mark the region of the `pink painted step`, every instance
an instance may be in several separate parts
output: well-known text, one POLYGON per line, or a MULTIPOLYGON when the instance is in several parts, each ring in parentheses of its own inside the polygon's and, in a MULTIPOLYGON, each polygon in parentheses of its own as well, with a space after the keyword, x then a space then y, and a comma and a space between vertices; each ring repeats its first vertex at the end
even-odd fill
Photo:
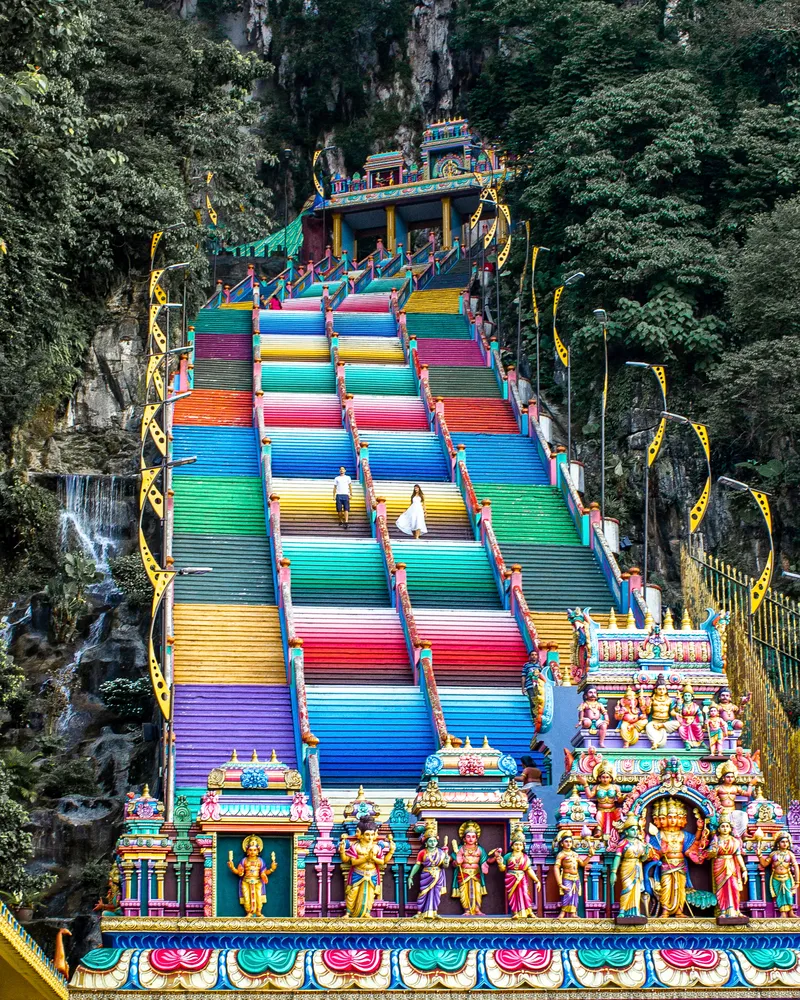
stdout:
POLYGON ((417 340, 417 351, 420 362, 431 365, 454 366, 485 367, 485 362, 478 344, 472 340, 454 339, 425 339, 417 340))
POLYGON ((390 307, 390 295, 387 293, 377 293, 373 294, 361 294, 351 295, 345 298, 341 305, 338 307, 338 311, 345 312, 388 312, 390 307))
POLYGON ((426 407, 421 399, 413 397, 373 396, 356 395, 354 402, 355 415, 359 430, 429 431, 429 426, 426 407))

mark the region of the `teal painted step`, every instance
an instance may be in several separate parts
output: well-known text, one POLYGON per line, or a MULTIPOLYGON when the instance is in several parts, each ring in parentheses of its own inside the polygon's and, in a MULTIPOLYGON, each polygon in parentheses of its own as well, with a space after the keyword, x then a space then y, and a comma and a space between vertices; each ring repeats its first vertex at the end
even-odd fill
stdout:
POLYGON ((488 368, 461 366, 431 366, 429 370, 429 385, 432 396, 478 398, 502 398, 502 393, 493 370, 488 368))
POLYGON ((485 736, 491 747, 514 756, 518 761, 521 755, 529 753, 533 730, 529 700, 520 693, 511 689, 499 690, 495 688, 452 688, 439 686, 440 698, 448 732, 464 740, 468 735, 473 747, 480 747, 485 736))
MULTIPOLYGON (((297 298, 322 298, 324 290, 324 282, 314 282, 300 292, 297 298)), ((337 281, 327 282, 329 293, 332 297, 341 286, 343 280, 335 280, 337 281)))
POLYGON ((230 604, 275 604, 275 597, 270 549, 267 537, 176 533, 173 537, 172 553, 176 567, 210 567, 213 572, 204 576, 175 577, 175 602, 230 604))
POLYGON ((418 339, 433 338, 458 339, 471 339, 469 328, 464 316, 459 314, 409 313, 406 317, 408 333, 415 335, 418 339))
POLYGON ((205 309, 200 311, 190 325, 194 325, 196 333, 224 334, 228 333, 237 334, 252 332, 252 311, 248 309, 205 309))
POLYGON ((197 359, 194 363, 194 388, 221 389, 251 391, 253 379, 253 364, 249 361, 240 361, 221 359, 197 359))
POLYGON ((377 542, 371 539, 363 542, 350 541, 342 528, 342 538, 331 542, 309 541, 283 536, 283 553, 291 562, 291 586, 293 603, 298 606, 305 605, 384 607, 391 606, 382 553, 377 542))
POLYGON ((395 395, 417 396, 418 392, 411 367, 400 365, 353 364, 346 364, 345 369, 345 382, 347 391, 356 394, 395 395))
POLYGON ((499 543, 529 542, 570 546, 580 546, 580 539, 571 516, 559 488, 547 486, 530 486, 514 484, 499 484, 482 481, 473 481, 474 487, 479 499, 488 498, 492 500, 492 524, 499 543))
POLYGON ((366 293, 390 292, 394 289, 400 289, 407 279, 404 273, 400 275, 383 278, 378 278, 371 281, 363 291, 366 293))
POLYGON ((441 544, 420 540, 412 542, 393 542, 392 547, 396 563, 404 562, 406 566, 409 595, 413 606, 466 609, 498 609, 502 607, 497 587, 483 546, 476 542, 441 544))
POLYGON ((590 549, 582 546, 546 545, 501 542, 501 550, 507 565, 518 564, 522 567, 523 591, 530 608, 536 612, 563 611, 570 607, 592 608, 598 612, 606 613, 615 602, 602 572, 590 549))
POLYGON ((463 258, 444 273, 437 275, 428 282, 425 287, 425 291, 440 289, 465 288, 469 282, 470 274, 473 266, 476 262, 463 258))
POLYGON ((389 687, 373 689, 308 685, 307 694, 310 728, 320 741, 319 753, 320 771, 324 787, 357 789, 358 785, 410 789, 417 786, 426 757, 436 749, 432 725, 421 691, 412 687, 389 687))
POLYGON ((262 363, 262 387, 265 392, 328 393, 336 393, 336 382, 333 364, 328 363, 262 363))

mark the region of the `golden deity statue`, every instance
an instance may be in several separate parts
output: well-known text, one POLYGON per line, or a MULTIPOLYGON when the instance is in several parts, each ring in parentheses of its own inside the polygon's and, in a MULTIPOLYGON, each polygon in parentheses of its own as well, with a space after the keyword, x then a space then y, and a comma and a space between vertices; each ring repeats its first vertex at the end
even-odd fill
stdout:
POLYGON ((452 896, 460 900, 464 914, 472 916, 483 915, 481 910, 482 900, 487 891, 485 885, 485 876, 488 871, 489 856, 479 842, 481 831, 480 825, 472 820, 461 824, 458 833, 462 842, 460 846, 453 839, 452 843, 455 872, 453 883, 452 896))
POLYGON ((242 845, 245 855, 236 866, 233 862, 233 851, 229 852, 228 867, 235 874, 239 876, 239 900, 244 909, 248 918, 261 917, 263 908, 267 901, 265 890, 270 875, 278 868, 274 851, 271 855, 272 864, 269 868, 260 856, 263 846, 262 840, 253 834, 244 839, 242 845))
POLYGON ((687 899, 687 891, 692 889, 686 858, 700 863, 704 846, 705 826, 702 816, 696 810, 697 824, 697 835, 684 830, 688 820, 686 807, 679 799, 658 800, 654 806, 652 816, 654 832, 650 839, 650 845, 657 851, 660 861, 658 878, 655 884, 655 891, 662 910, 661 917, 683 917, 687 899))
POLYGON ((395 845, 391 834, 388 835, 388 843, 378 841, 375 823, 370 820, 363 820, 359 822, 357 831, 349 843, 346 834, 342 834, 339 846, 340 858, 344 866, 349 866, 346 876, 345 895, 345 904, 348 918, 367 918, 371 916, 371 911, 375 901, 381 898, 381 871, 393 860, 395 845))

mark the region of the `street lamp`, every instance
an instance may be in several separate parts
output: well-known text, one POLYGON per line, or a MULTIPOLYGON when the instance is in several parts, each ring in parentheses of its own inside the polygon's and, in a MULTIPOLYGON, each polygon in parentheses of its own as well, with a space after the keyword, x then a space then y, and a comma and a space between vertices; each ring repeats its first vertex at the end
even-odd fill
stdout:
POLYGON ((712 476, 710 460, 710 444, 706 425, 694 422, 684 416, 662 410, 661 417, 669 421, 691 426, 699 440, 706 460, 707 478, 700 496, 689 512, 689 535, 691 541, 691 536, 699 527, 705 515, 710 495, 712 476))
POLYGON ((559 302, 566 288, 570 287, 584 278, 586 273, 577 271, 567 277, 554 293, 553 308, 553 323, 552 327, 556 350, 562 364, 567 369, 567 435, 568 439, 567 446, 568 463, 572 462, 571 437, 571 348, 565 346, 558 334, 556 321, 559 302))
POLYGON ((540 334, 539 312, 535 289, 535 272, 538 256, 540 252, 547 252, 551 249, 543 246, 534 246, 532 254, 531 263, 532 305, 536 335, 536 402, 537 420, 540 415, 540 334))
POLYGON ((284 198, 285 204, 284 209, 284 248, 286 261, 288 266, 288 185, 289 163, 289 158, 292 152, 291 148, 284 148, 283 151, 286 162, 284 173, 284 198))
POLYGON ((752 639, 752 627, 753 617, 763 601, 772 576, 774 561, 774 546, 772 532, 772 521, 768 498, 770 494, 763 491, 755 490, 747 484, 722 475, 717 479, 718 484, 734 491, 749 493, 756 502, 762 514, 767 528, 769 543, 769 552, 765 566, 759 578, 750 588, 750 609, 748 617, 750 638, 752 639))
POLYGON ((605 452, 605 429, 608 386, 608 362, 607 339, 607 329, 608 317, 605 309, 599 308, 592 311, 593 315, 601 326, 603 338, 604 358, 604 373, 601 414, 601 497, 600 502, 602 523, 605 528, 605 477, 606 473, 605 452))
MULTIPOLYGON (((666 428, 666 419, 662 416, 653 439, 648 447, 644 465, 644 522, 643 567, 643 591, 646 599, 647 593, 648 559, 649 511, 649 470, 658 455, 666 428)), ((662 412, 667 410, 666 391, 666 379, 664 366, 650 364, 643 362, 626 362, 626 366, 643 369, 647 369, 653 372, 658 382, 662 397, 662 412)))

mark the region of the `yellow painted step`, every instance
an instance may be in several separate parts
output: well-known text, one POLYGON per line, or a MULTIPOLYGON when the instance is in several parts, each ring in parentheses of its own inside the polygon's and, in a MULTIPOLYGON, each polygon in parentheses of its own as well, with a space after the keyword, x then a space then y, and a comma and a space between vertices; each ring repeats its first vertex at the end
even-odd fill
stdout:
POLYGON ((356 336, 341 336, 338 342, 340 362, 372 362, 384 364, 389 363, 405 364, 406 360, 399 338, 356 336))
POLYGON ((176 683, 286 684, 286 678, 278 608, 273 606, 178 603, 174 607, 174 679, 176 683))
POLYGON ((409 298, 404 307, 406 313, 439 313, 458 314, 461 295, 461 289, 437 289, 437 290, 414 292, 409 298))
POLYGON ((312 361, 330 361, 330 345, 328 339, 323 336, 262 335, 260 340, 262 361, 284 361, 293 360, 305 362, 312 361))
POLYGON ((253 306, 252 298, 251 300, 233 303, 221 303, 219 307, 221 309, 236 310, 252 310, 253 306))
MULTIPOLYGON (((570 662, 574 634, 574 629, 568 619, 566 612, 537 612, 532 610, 532 617, 541 642, 554 642, 558 644, 561 664, 570 662)), ((609 614, 595 613, 593 609, 590 616, 602 627, 608 627, 609 614)))

